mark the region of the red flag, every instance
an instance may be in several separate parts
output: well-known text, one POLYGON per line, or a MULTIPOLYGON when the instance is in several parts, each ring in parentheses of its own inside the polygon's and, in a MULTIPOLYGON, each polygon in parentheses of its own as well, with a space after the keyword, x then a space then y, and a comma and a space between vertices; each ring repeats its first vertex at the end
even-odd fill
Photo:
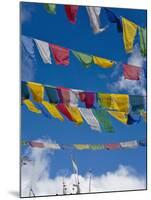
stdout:
POLYGON ((139 80, 140 78, 140 69, 142 68, 139 67, 125 64, 123 65, 124 67, 124 77, 125 79, 134 80, 139 80))
POLYGON ((76 23, 76 18, 78 10, 78 6, 74 5, 65 5, 65 8, 66 14, 70 22, 74 24, 76 23))
POLYGON ((32 141, 33 142, 29 142, 29 144, 31 147, 44 148, 44 144, 40 142, 36 142, 32 141))
POLYGON ((53 44, 49 44, 49 45, 51 49, 51 51, 53 55, 54 59, 56 63, 56 64, 69 65, 69 49, 58 46, 53 44))
POLYGON ((81 101, 84 102, 85 102, 86 107, 88 108, 92 108, 95 100, 95 94, 91 92, 80 92, 79 95, 81 101))
POLYGON ((72 116, 68 110, 67 110, 66 106, 62 103, 58 104, 56 106, 59 111, 66 116, 69 120, 74 121, 73 117, 72 116))
POLYGON ((109 150, 116 149, 120 148, 120 144, 105 144, 105 146, 104 144, 105 148, 109 150))
POLYGON ((58 89, 57 87, 58 94, 60 98, 62 103, 69 104, 70 102, 70 89, 61 87, 60 87, 58 89))

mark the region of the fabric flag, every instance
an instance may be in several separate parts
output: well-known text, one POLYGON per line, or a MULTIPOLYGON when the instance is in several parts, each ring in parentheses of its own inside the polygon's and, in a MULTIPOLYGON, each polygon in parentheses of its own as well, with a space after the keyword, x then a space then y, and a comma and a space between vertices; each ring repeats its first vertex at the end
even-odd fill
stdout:
POLYGON ((27 106, 28 110, 31 110, 29 111, 34 112, 38 114, 42 113, 41 112, 40 110, 35 107, 36 106, 32 103, 33 102, 28 99, 26 99, 22 102, 27 106))
POLYGON ((123 112, 113 111, 108 111, 109 114, 116 119, 124 124, 127 124, 128 118, 127 113, 123 112))
POLYGON ((104 145, 107 150, 111 150, 118 149, 121 147, 120 144, 116 143, 118 144, 106 144, 104 145))
POLYGON ((48 111, 53 117, 58 119, 62 121, 64 120, 64 119, 56 107, 56 105, 49 103, 46 101, 42 101, 42 103, 48 111))
POLYGON ((108 132, 114 132, 114 130, 108 116, 108 113, 104 110, 102 110, 98 109, 100 110, 94 109, 93 108, 93 112, 95 116, 101 125, 101 129, 102 127, 103 131, 108 132))
POLYGON ((68 110, 66 106, 64 105, 66 104, 61 103, 56 105, 57 109, 71 121, 74 121, 74 119, 71 114, 68 110))
POLYGON ((94 33, 96 34, 102 32, 107 28, 105 27, 106 28, 101 28, 100 25, 100 20, 99 15, 100 17, 101 8, 99 7, 86 7, 87 12, 89 17, 90 23, 94 33))
POLYGON ((28 145, 30 143, 26 141, 21 141, 21 145, 28 145))
POLYGON ((140 50, 143 57, 146 57, 147 55, 147 32, 146 28, 139 27, 138 29, 139 29, 140 44, 140 50))
POLYGON ((66 106, 66 107, 68 111, 71 115, 73 120, 76 124, 80 124, 83 123, 83 119, 78 108, 76 107, 66 106))
POLYGON ((70 106, 75 107, 79 106, 78 105, 79 95, 79 91, 77 90, 72 89, 71 91, 71 88, 69 92, 70 96, 70 106))
POLYGON ((85 54, 77 51, 72 50, 73 55, 86 67, 89 67, 92 63, 93 65, 93 57, 90 55, 85 54))
POLYGON ((138 147, 138 142, 135 140, 131 141, 125 142, 120 142, 121 149, 122 148, 134 148, 138 147))
POLYGON ((34 45, 33 39, 29 37, 27 37, 23 35, 21 37, 21 43, 24 50, 26 54, 27 53, 30 58, 33 59, 35 58, 34 45))
POLYGON ((56 4, 46 3, 45 2, 44 7, 48 13, 52 14, 56 14, 56 4))
POLYGON ((76 19, 79 6, 73 5, 65 5, 65 9, 68 20, 73 24, 75 24, 77 20, 78 19, 76 19))
POLYGON ((94 104, 95 100, 95 93, 91 92, 80 92, 79 95, 81 101, 84 102, 85 102, 86 108, 92 108, 94 104))
POLYGON ((33 98, 34 101, 40 103, 41 103, 44 97, 44 88, 42 84, 35 83, 31 82, 28 82, 28 87, 30 90, 32 94, 33 98))
POLYGON ((73 146, 78 150, 85 150, 89 149, 89 145, 87 144, 74 144, 73 146))
POLYGON ((104 58, 93 56, 93 62, 97 65, 104 68, 111 68, 115 62, 104 58))
POLYGON ((127 123, 129 125, 136 123, 139 123, 141 119, 140 115, 138 119, 134 119, 134 116, 133 118, 131 114, 128 114, 128 118, 127 123))
POLYGON ((21 97, 22 101, 26 99, 29 99, 30 96, 29 91, 27 85, 27 83, 23 81, 21 83, 21 97))
POLYGON ((55 61, 56 64, 61 65, 69 65, 69 49, 63 47, 57 46, 59 45, 49 44, 51 51, 53 55, 53 57, 55 61))
POLYGON ((49 86, 44 86, 45 88, 46 93, 50 103, 56 103, 54 104, 60 103, 60 101, 57 90, 56 88, 49 86))
POLYGON ((78 174, 78 167, 75 161, 76 160, 71 159, 73 167, 73 169, 74 173, 78 174))
POLYGON ((144 108, 144 102, 145 104, 143 96, 135 95, 129 95, 130 107, 132 112, 138 113, 139 112, 142 110, 144 110, 145 106, 144 108))
POLYGON ((134 80, 140 80, 140 74, 141 68, 139 67, 126 64, 123 64, 124 76, 125 79, 134 80))
POLYGON ((49 44, 47 42, 36 39, 34 39, 35 42, 37 46, 39 52, 42 59, 45 64, 52 64, 51 59, 50 51, 49 46, 49 44))
POLYGON ((125 49, 127 53, 131 53, 133 50, 133 46, 135 38, 137 31, 138 26, 134 23, 123 17, 122 16, 123 31, 123 38, 125 49))
POLYGON ((102 144, 90 144, 89 147, 90 150, 100 150, 104 149, 104 145, 102 144))
POLYGON ((117 30, 120 32, 124 31, 123 30, 122 22, 120 18, 119 17, 114 14, 116 13, 113 13, 110 9, 106 8, 104 8, 105 11, 109 21, 112 23, 116 23, 117 25, 117 30))
POLYGON ((79 108, 80 111, 82 115, 85 120, 90 126, 92 130, 100 131, 101 133, 101 129, 98 121, 94 115, 92 111, 92 109, 79 108))
POLYGON ((44 148, 44 144, 41 142, 36 142, 32 141, 30 143, 29 141, 29 145, 32 147, 37 148, 44 148))
POLYGON ((61 148, 59 145, 59 144, 45 143, 44 142, 44 147, 47 148, 54 150, 60 150, 61 148))
POLYGON ((129 111, 129 95, 125 94, 107 94, 99 93, 97 94, 98 98, 99 104, 104 108, 115 111, 115 110, 120 112, 124 112, 128 113, 129 111))
POLYGON ((70 102, 70 89, 61 87, 58 87, 57 89, 59 97, 61 101, 61 103, 69 104, 70 102))

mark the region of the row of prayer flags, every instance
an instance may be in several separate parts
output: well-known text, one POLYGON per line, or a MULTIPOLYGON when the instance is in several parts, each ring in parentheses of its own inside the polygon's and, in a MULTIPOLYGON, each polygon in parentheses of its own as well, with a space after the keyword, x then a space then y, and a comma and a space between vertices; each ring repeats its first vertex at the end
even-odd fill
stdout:
POLYGON ((131 113, 129 112, 136 113, 140 113, 141 111, 145 111, 145 96, 134 95, 122 94, 110 94, 98 92, 90 92, 79 90, 72 89, 61 87, 56 87, 45 85, 40 84, 33 82, 26 82, 22 81, 21 88, 21 92, 22 100, 31 99, 35 102, 40 103, 45 100, 48 101, 53 104, 64 104, 70 106, 75 107, 79 106, 80 101, 82 105, 84 103, 86 108, 95 108, 97 103, 102 108, 112 112, 116 111, 117 112, 122 112, 126 114, 131 113))
MULTIPOLYGON (((105 31, 107 28, 107 26, 106 26, 102 28, 101 26, 100 17, 101 9, 104 9, 106 14, 109 21, 109 22, 114 23, 117 25, 117 31, 123 33, 123 39, 125 50, 127 53, 131 53, 133 50, 134 42, 137 32, 138 31, 139 31, 140 49, 142 56, 146 57, 147 51, 146 42, 147 44, 146 37, 147 33, 146 32, 146 28, 143 28, 139 26, 130 20, 126 19, 125 17, 121 17, 117 16, 114 12, 107 8, 104 8, 92 6, 86 6, 86 9, 90 23, 91 26, 93 30, 93 33, 99 33, 105 31)), ((76 22, 76 19, 79 6, 73 5, 64 5, 65 9, 68 20, 73 24, 77 23, 76 22)), ((46 10, 51 14, 55 14, 56 12, 56 5, 47 3, 45 6, 46 10)))
POLYGON ((21 144, 24 145, 28 145, 33 148, 44 148, 54 150, 64 150, 68 149, 85 150, 108 150, 125 149, 129 149, 138 148, 139 146, 143 147, 147 147, 146 140, 131 140, 129 141, 121 142, 117 143, 103 144, 76 144, 68 145, 53 143, 42 142, 32 141, 22 141, 21 144))
MULTIPOLYGON (((70 58, 70 50, 67 48, 61 47, 57 45, 53 44, 50 44, 44 41, 34 39, 40 55, 42 59, 45 64, 52 64, 52 60, 51 55, 52 54, 54 60, 57 65, 62 65, 66 66, 69 65, 70 61, 69 56, 70 58)), ((115 61, 112 61, 101 57, 90 55, 73 50, 71 50, 74 56, 78 59, 81 64, 87 68, 94 64, 103 68, 111 68, 115 63, 115 61)), ((126 64, 123 64, 123 74, 125 79, 134 80, 140 80, 141 72, 141 67, 134 66, 126 64)), ((24 47, 27 44, 25 38, 25 36, 23 36, 24 47)))

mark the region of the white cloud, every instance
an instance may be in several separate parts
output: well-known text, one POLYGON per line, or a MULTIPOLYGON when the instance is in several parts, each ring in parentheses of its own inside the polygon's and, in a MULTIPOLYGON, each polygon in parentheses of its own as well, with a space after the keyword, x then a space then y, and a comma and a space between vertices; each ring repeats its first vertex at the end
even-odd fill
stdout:
MULTIPOLYGON (((22 178, 21 183, 22 193, 22 197, 26 197, 29 196, 29 190, 31 186, 36 196, 63 194, 63 190, 62 186, 63 178, 67 188, 67 194, 75 193, 76 189, 73 192, 73 184, 75 184, 75 174, 68 175, 67 174, 57 176, 53 179, 48 176, 51 171, 51 160, 50 160, 52 151, 49 154, 48 150, 44 149, 32 148, 30 153, 28 151, 29 156, 33 161, 26 165, 22 166, 21 177, 22 178)), ((114 191, 131 190, 144 189, 146 188, 145 177, 141 177, 137 175, 133 168, 121 165, 114 171, 109 172, 99 175, 101 176, 95 176, 92 174, 91 188, 91 192, 97 192, 114 191)), ((89 189, 89 175, 88 172, 85 176, 79 175, 79 179, 80 183, 81 193, 88 193, 89 189)))
MULTIPOLYGON (((142 70, 141 76, 139 81, 131 80, 124 79, 124 76, 122 75, 114 82, 112 84, 108 84, 108 87, 113 91, 119 92, 120 91, 124 91, 128 93, 129 94, 146 95, 146 88, 145 90, 146 79, 145 79, 143 71, 142 70)), ((129 64, 140 67, 142 68, 144 63, 144 59, 141 55, 138 45, 135 45, 133 52, 131 55, 128 59, 128 64, 129 64)), ((119 72, 119 68, 117 68, 114 70, 119 72)), ((117 72, 113 72, 115 73, 117 72)))

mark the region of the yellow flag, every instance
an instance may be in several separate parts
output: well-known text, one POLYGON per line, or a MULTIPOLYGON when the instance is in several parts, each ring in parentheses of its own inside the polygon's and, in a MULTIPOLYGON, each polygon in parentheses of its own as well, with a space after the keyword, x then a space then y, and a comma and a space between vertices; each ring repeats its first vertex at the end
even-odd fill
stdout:
POLYGON ((98 97, 100 105, 105 108, 111 110, 115 110, 120 112, 124 112, 128 113, 129 111, 129 96, 125 94, 106 94, 98 93, 98 97))
POLYGON ((137 31, 138 26, 134 23, 130 21, 125 18, 122 17, 123 33, 123 37, 125 49, 127 53, 128 53, 132 52, 133 48, 134 41, 137 31))
POLYGON ((34 112, 38 114, 42 113, 40 112, 42 111, 38 110, 32 102, 33 101, 28 100, 30 99, 26 99, 22 102, 27 106, 28 110, 31 110, 29 111, 34 112))
POLYGON ((67 109, 71 115, 75 123, 79 124, 83 123, 83 119, 79 110, 77 107, 66 106, 67 109))
POLYGON ((128 118, 128 117, 127 113, 123 112, 112 111, 108 111, 112 116, 121 122, 125 124, 127 124, 128 118))
POLYGON ((40 103, 43 101, 44 93, 44 89, 43 85, 31 82, 28 82, 28 87, 29 87, 32 94, 33 98, 34 101, 40 103))
POLYGON ((64 120, 64 119, 56 107, 56 105, 54 104, 48 103, 50 102, 42 101, 42 103, 48 111, 53 117, 58 119, 62 121, 64 120))
POLYGON ((115 62, 104 58, 93 56, 93 60, 95 64, 104 68, 108 68, 112 67, 115 62))
POLYGON ((74 147, 79 150, 89 149, 89 145, 87 144, 74 144, 74 147))

